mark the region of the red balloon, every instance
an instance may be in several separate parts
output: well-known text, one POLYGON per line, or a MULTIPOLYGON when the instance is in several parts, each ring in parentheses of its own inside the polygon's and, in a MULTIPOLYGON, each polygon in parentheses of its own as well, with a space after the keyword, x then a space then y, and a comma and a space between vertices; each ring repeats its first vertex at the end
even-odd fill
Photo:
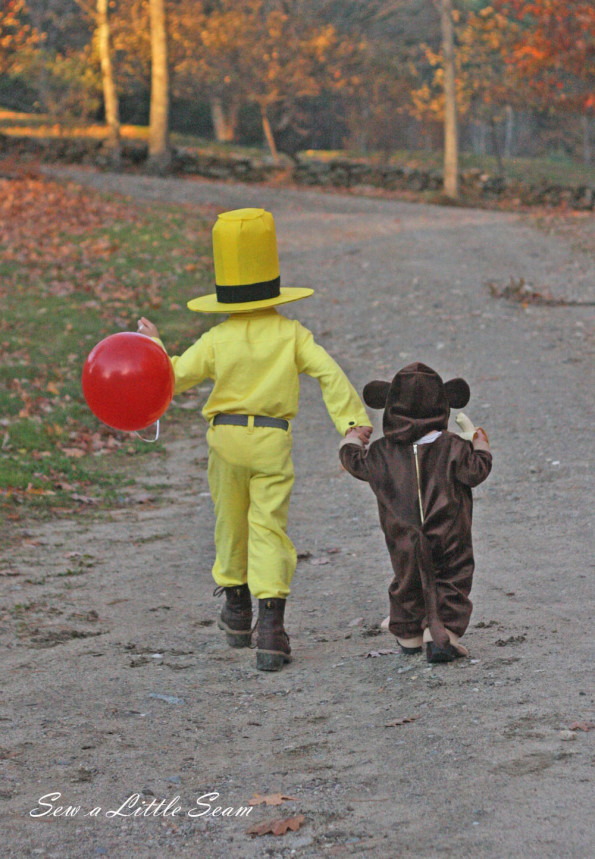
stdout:
POLYGON ((130 332, 122 332, 109 336, 98 343, 86 358, 82 374, 82 386, 85 399, 92 412, 104 423, 117 430, 134 431, 144 429, 159 419, 167 409, 173 396, 174 376, 172 365, 165 351, 146 335, 130 332))

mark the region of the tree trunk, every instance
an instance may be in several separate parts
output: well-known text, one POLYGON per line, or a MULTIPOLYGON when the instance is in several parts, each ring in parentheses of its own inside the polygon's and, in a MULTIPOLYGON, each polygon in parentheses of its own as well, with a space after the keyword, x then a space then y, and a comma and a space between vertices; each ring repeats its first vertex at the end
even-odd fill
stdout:
POLYGON ((278 153, 271 127, 267 112, 266 105, 261 105, 261 110, 262 126, 264 135, 274 162, 278 163, 278 153))
POLYGON ((235 140, 237 122, 237 106, 233 103, 224 107, 222 100, 217 97, 213 97, 210 102, 211 114, 216 142, 231 143, 235 140))
POLYGON ((480 123, 480 155, 485 156, 487 152, 487 138, 488 132, 486 123, 482 120, 480 123))
POLYGON ((504 172, 501 149, 496 122, 494 116, 490 115, 490 124, 492 132, 493 143, 497 166, 497 175, 501 178, 504 174, 504 172))
POLYGON ((508 159, 512 157, 512 147, 514 127, 514 111, 512 105, 506 105, 505 111, 506 115, 505 137, 504 144, 504 157, 508 159))
POLYGON ((451 0, 441 0, 441 18, 442 44, 444 67, 444 96, 445 100, 444 127, 444 194, 453 199, 459 199, 458 154, 458 136, 457 113, 454 31, 451 0))
POLYGON ((115 85, 110 45, 110 32, 108 14, 108 8, 109 0, 97 0, 97 38, 100 61, 104 101, 105 119, 108 131, 107 143, 110 151, 110 159, 117 165, 120 161, 120 127, 118 98, 115 85))
POLYGON ((167 38, 165 14, 165 0, 150 0, 151 56, 151 85, 149 151, 148 169, 161 173, 167 171, 171 162, 171 154, 169 146, 169 129, 168 125, 169 103, 169 86, 167 38))
POLYGON ((359 128, 356 132, 356 147, 365 155, 367 155, 369 151, 370 141, 370 112, 369 104, 366 100, 363 105, 359 119, 359 128))
POLYGON ((591 163, 592 152, 591 137, 591 127, 590 118, 586 113, 582 115, 583 135, 583 158, 585 166, 589 167, 591 163))
POLYGON ((483 120, 477 119, 473 120, 471 134, 472 146, 474 154, 477 155, 482 156, 486 154, 486 126, 483 120))

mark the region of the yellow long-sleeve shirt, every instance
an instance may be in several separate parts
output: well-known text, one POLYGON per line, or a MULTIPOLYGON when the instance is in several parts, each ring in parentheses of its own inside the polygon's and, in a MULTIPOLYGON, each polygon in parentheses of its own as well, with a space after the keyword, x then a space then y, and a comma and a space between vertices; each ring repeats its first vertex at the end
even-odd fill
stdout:
POLYGON ((300 323, 278 313, 274 307, 249 313, 233 314, 226 320, 208 331, 181 355, 171 358, 175 376, 175 394, 181 393, 207 378, 214 380, 214 386, 203 410, 204 417, 208 422, 219 412, 242 414, 262 415, 290 420, 297 414, 299 399, 299 374, 303 373, 318 379, 327 410, 339 433, 343 435, 353 426, 372 426, 357 392, 339 366, 321 346, 315 343, 312 333, 300 323))

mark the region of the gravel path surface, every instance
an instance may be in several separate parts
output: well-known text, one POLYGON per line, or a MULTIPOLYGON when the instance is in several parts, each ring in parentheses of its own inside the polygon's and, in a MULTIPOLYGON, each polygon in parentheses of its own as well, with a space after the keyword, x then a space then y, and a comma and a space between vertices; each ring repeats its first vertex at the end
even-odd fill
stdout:
MULTIPOLYGON (((393 638, 377 628, 386 613, 390 570, 372 493, 339 469, 337 437, 314 381, 304 378, 300 413, 294 423, 296 480, 289 531, 301 556, 286 614, 295 660, 279 674, 256 673, 254 651, 229 651, 214 623, 220 603, 212 595, 213 515, 207 487, 205 429, 199 411, 207 389, 189 391, 179 402, 197 411, 189 438, 167 443, 167 457, 155 457, 143 482, 163 486, 170 504, 127 506, 86 527, 67 520, 43 525, 4 560, 15 575, 0 579, 8 620, 0 628, 4 665, 0 713, 2 733, 2 857, 96 857, 337 857, 586 859, 592 855, 593 833, 589 779, 593 733, 570 726, 593 721, 592 651, 592 478, 589 472, 593 418, 593 307, 518 305, 493 298, 485 285, 522 277, 537 290, 579 303, 595 301, 595 261, 568 241, 534 230, 517 215, 289 189, 115 175, 71 169, 51 173, 141 199, 197 205, 211 217, 219 210, 260 204, 275 213, 284 285, 313 286, 316 295, 283 310, 301 320, 344 368, 358 389, 372 378, 388 378, 413 359, 430 364, 445 378, 462 374, 471 385, 472 399, 465 411, 489 433, 495 460, 492 475, 475 493, 475 608, 466 642, 472 658, 441 667, 394 653, 393 638), (305 816, 300 829, 282 836, 246 834, 248 827, 265 819, 305 816), (277 793, 292 797, 278 806, 258 805, 246 816, 250 798, 277 793), (26 602, 39 625, 20 635, 18 624, 26 602)), ((378 432, 382 413, 372 414, 378 432)))

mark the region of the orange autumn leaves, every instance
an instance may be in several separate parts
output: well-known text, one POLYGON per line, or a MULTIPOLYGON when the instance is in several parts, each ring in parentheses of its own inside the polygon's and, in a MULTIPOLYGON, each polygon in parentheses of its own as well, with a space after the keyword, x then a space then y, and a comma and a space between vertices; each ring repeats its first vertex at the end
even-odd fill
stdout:
POLYGON ((507 65, 513 70, 522 90, 540 104, 557 106, 584 112, 595 107, 595 7, 591 0, 569 3, 565 0, 496 0, 494 6, 518 24, 506 61, 507 65))
MULTIPOLYGON (((592 2, 578 2, 570 4, 565 0, 495 0, 476 11, 470 11, 464 16, 457 13, 457 49, 456 53, 458 110, 460 115, 495 114, 504 105, 586 113, 595 109, 595 7, 592 2)), ((411 91, 413 114, 419 118, 443 117, 443 69, 441 52, 424 45, 425 58, 434 71, 432 80, 425 79, 420 87, 411 91)))
POLYGON ((38 45, 44 37, 35 31, 28 19, 28 11, 25 0, 6 0, 0 4, 0 75, 5 75, 11 70, 18 70, 28 49, 38 45))
MULTIPOLYGON (((270 834, 277 836, 285 835, 289 831, 296 831, 305 823, 305 817, 302 813, 291 817, 268 819, 252 826, 247 830, 247 834, 255 836, 260 836, 270 834)), ((278 806, 285 802, 296 800, 298 798, 280 793, 265 795, 256 794, 249 802, 249 805, 254 806, 263 804, 267 806, 278 806)))
MULTIPOLYGON (((132 222, 137 215, 136 209, 123 202, 108 201, 72 185, 62 185, 47 180, 34 172, 11 171, 4 161, 4 176, 0 177, 0 261, 18 264, 14 267, 15 277, 4 275, 0 290, 14 288, 18 282, 37 283, 43 291, 42 281, 46 283, 50 294, 67 294, 78 289, 91 293, 88 268, 82 259, 81 244, 76 238, 101 229, 115 220, 132 222)), ((88 248, 90 254, 110 252, 99 236, 94 245, 88 248)))

